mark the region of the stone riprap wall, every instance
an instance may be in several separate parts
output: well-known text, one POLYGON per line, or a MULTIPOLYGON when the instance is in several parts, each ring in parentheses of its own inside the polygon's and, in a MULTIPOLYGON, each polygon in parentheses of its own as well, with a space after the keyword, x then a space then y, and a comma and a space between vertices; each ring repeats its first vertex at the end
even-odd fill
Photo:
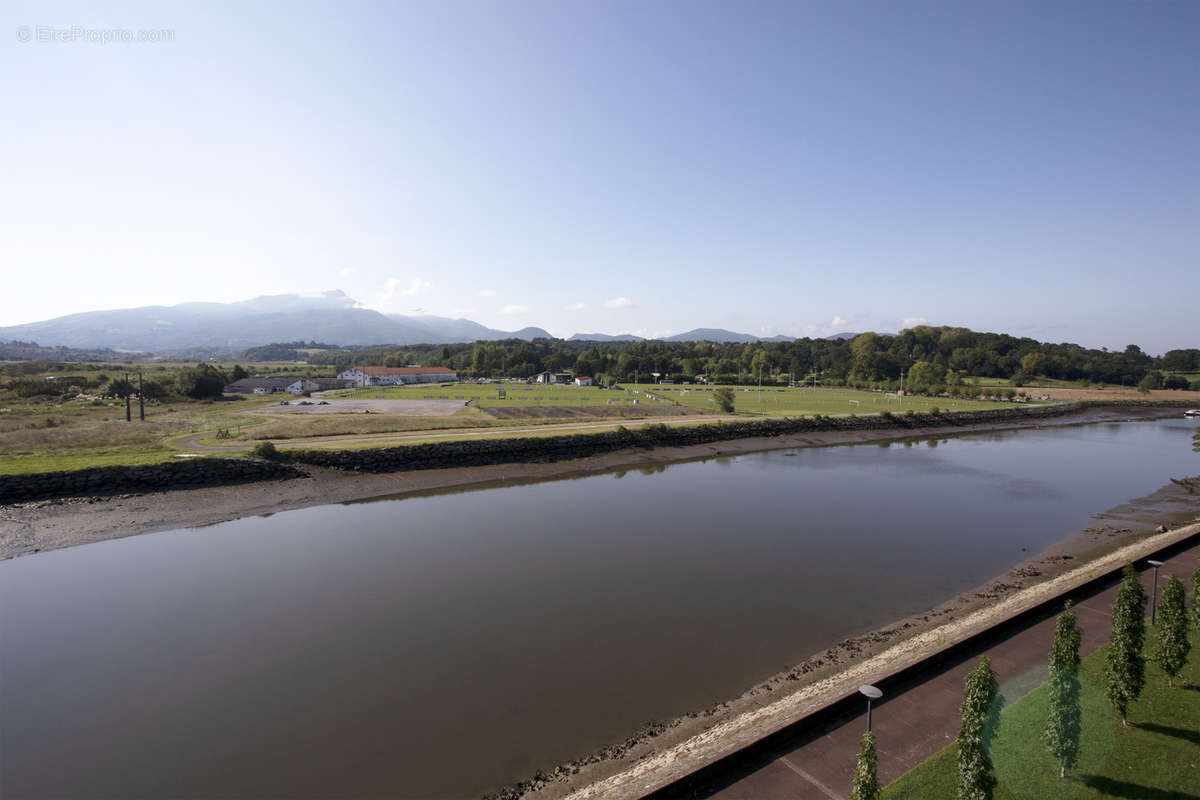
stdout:
POLYGON ((132 492, 140 492, 285 479, 304 476, 304 472, 288 464, 253 460, 204 458, 149 465, 96 467, 79 470, 18 475, 0 475, 0 504, 21 502, 58 497, 87 496, 103 496, 132 492))
POLYGON ((686 446, 745 438, 772 437, 821 431, 856 431, 977 425, 1058 417, 1074 413, 1089 407, 1129 405, 1154 407, 1162 403, 1126 404, 1102 403, 1073 403, 1054 405, 933 414, 892 414, 840 417, 819 416, 671 427, 660 423, 608 432, 558 436, 443 442, 387 448, 355 450, 280 450, 279 459, 319 466, 369 472, 384 472, 530 462, 553 462, 635 448, 686 446))

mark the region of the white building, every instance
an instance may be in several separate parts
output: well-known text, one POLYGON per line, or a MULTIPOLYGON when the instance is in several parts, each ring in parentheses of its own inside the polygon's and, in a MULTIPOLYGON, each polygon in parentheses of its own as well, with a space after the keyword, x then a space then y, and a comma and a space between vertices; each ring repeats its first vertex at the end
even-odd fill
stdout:
POLYGON ((538 383, 545 383, 552 384, 557 383, 557 378, 555 374, 547 371, 538 374, 534 380, 538 383))
POLYGON ((319 391, 320 387, 316 381, 309 379, 303 378, 293 382, 284 388, 293 395, 299 395, 305 392, 319 391))
POLYGON ((351 368, 338 374, 339 379, 353 381, 356 387, 400 385, 442 382, 452 382, 457 380, 457 373, 453 370, 443 367, 379 367, 366 366, 351 368))
POLYGON ((590 376, 579 376, 574 379, 575 386, 593 386, 593 381, 590 376))

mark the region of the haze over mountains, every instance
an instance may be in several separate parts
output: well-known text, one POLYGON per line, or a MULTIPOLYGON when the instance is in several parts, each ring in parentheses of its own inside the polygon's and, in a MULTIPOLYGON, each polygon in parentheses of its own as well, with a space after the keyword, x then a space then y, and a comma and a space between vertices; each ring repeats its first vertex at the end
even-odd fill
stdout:
MULTIPOLYGON (((394 344, 398 345, 435 344, 484 340, 554 338, 549 332, 533 326, 514 331, 495 330, 468 319, 390 314, 366 309, 338 289, 315 295, 271 295, 228 304, 199 302, 79 313, 22 325, 0 327, 0 340, 36 341, 39 345, 81 348, 107 348, 158 353, 202 349, 239 349, 277 342, 316 341, 340 345, 394 344)), ((703 340, 741 343, 759 341, 761 337, 715 328, 699 328, 663 339, 667 341, 703 340)), ((642 341, 642 336, 594 334, 575 334, 569 339, 595 341, 642 341)), ((762 341, 791 341, 791 337, 776 336, 762 341)))

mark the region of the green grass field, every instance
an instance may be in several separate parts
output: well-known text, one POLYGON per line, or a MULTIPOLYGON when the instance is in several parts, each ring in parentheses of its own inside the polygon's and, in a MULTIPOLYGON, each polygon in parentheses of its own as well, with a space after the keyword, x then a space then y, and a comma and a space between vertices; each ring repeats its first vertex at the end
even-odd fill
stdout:
MULTIPOLYGON (((1083 736, 1078 767, 1059 780, 1057 767, 1043 743, 1042 732, 1047 712, 1048 688, 1043 685, 1005 709, 992 755, 998 784, 994 800, 1101 800, 1114 798, 1143 798, 1147 800, 1195 800, 1200 797, 1200 635, 1193 632, 1190 661, 1174 688, 1168 688, 1161 670, 1150 661, 1147 666, 1147 683, 1141 699, 1129 709, 1130 728, 1123 727, 1103 692, 1103 649, 1085 658, 1081 666, 1083 736)), ((889 784, 882 793, 883 800, 925 800, 956 797, 956 748, 951 744, 921 765, 889 784)))
MULTIPOLYGON (((911 410, 924 413, 934 407, 944 410, 973 410, 1008 407, 1012 404, 944 398, 906 397, 902 399, 881 393, 848 389, 822 388, 762 388, 743 387, 733 387, 735 395, 735 413, 756 415, 785 416, 853 414, 865 415, 889 411, 896 413, 911 410)), ((630 387, 671 401, 712 412, 717 412, 711 389, 717 387, 643 384, 630 387)))
POLYGON ((455 399, 476 400, 471 404, 478 407, 566 406, 577 407, 592 405, 629 404, 636 398, 641 404, 661 402, 628 391, 564 385, 511 383, 490 384, 459 383, 446 386, 431 384, 414 386, 369 388, 333 393, 339 397, 406 399, 455 399), (505 397, 500 399, 498 390, 504 390, 505 397))
POLYGON ((244 412, 273 402, 269 398, 205 403, 193 401, 147 404, 145 421, 139 420, 136 401, 132 406, 133 422, 126 422, 124 402, 115 400, 96 401, 73 398, 45 400, 11 399, 0 400, 0 475, 74 469, 95 466, 155 463, 171 459, 181 449, 174 443, 179 437, 198 432, 226 428, 231 430, 263 423, 262 418, 244 412))

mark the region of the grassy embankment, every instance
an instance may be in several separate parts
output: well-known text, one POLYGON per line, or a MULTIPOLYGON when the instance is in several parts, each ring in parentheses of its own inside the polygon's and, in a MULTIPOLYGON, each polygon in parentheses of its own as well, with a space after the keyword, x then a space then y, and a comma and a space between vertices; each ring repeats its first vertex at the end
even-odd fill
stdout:
MULTIPOLYGON (((1193 631, 1190 661, 1174 688, 1168 687, 1161 669, 1148 660, 1146 686, 1141 698, 1129 710, 1130 727, 1124 727, 1104 694, 1104 647, 1084 659, 1081 666, 1083 736, 1078 767, 1059 780, 1058 769, 1041 739, 1048 709, 1048 688, 1045 684, 1005 708, 992 754, 998 783, 994 800, 1102 800, 1115 797, 1155 800, 1200 798, 1200 636, 1193 631)), ((889 784, 882 793, 883 800, 925 800, 956 796, 956 749, 952 743, 921 765, 889 784)), ((1153 632, 1148 632, 1147 656, 1153 644, 1153 632)))

